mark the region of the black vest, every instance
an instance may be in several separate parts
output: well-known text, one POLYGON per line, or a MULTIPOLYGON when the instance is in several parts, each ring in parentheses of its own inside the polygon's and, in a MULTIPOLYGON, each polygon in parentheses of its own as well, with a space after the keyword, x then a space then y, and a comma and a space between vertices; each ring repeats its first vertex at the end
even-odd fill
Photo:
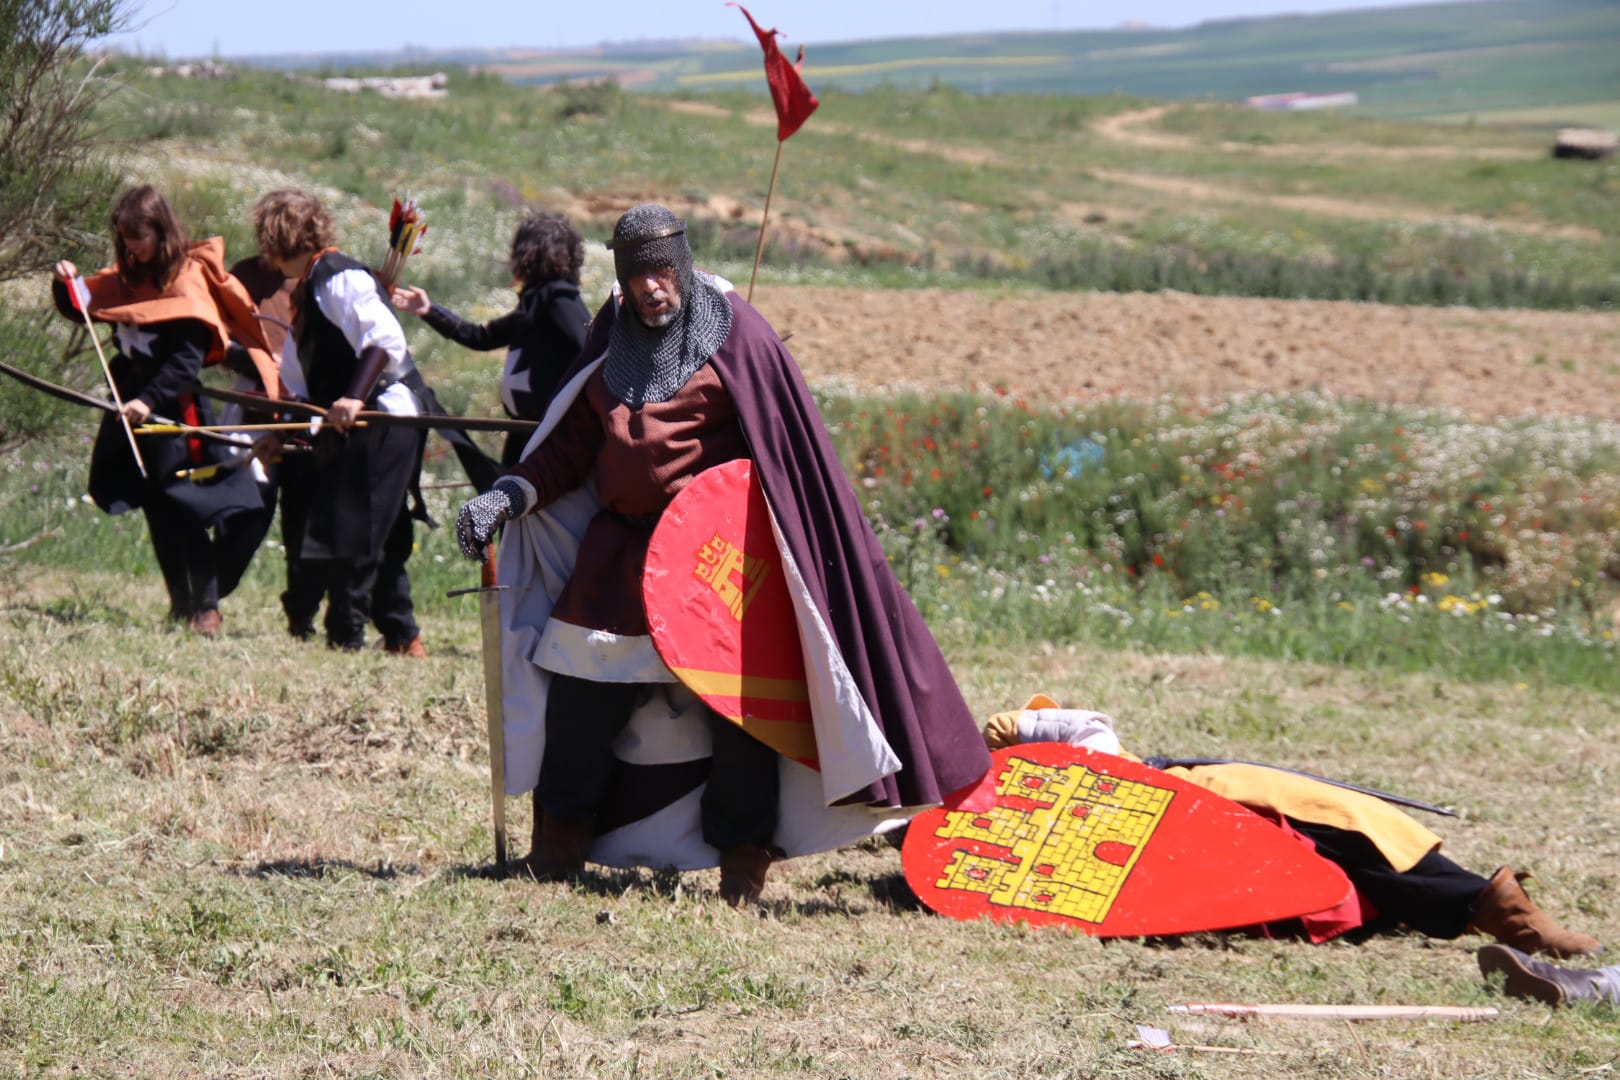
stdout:
MULTIPOLYGON (((334 276, 347 270, 372 271, 366 265, 341 252, 329 252, 319 258, 311 268, 299 292, 294 327, 298 348, 299 363, 303 369, 312 403, 325 407, 346 395, 355 374, 358 358, 341 329, 322 313, 315 298, 317 289, 334 276)), ((380 380, 367 401, 386 384, 380 380)))

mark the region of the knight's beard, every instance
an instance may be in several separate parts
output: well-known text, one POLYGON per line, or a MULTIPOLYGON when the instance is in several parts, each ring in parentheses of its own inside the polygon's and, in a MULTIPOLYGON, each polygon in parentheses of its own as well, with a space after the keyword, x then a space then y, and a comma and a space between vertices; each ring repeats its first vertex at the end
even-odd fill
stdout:
POLYGON ((637 304, 637 315, 646 327, 653 329, 661 329, 670 325, 680 314, 684 306, 683 299, 679 293, 671 293, 658 299, 666 299, 667 305, 663 310, 651 315, 644 313, 637 304))

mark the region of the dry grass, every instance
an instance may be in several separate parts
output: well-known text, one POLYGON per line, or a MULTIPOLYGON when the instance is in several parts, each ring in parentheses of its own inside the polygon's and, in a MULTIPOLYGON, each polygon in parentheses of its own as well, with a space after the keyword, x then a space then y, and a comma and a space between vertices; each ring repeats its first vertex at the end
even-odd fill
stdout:
MULTIPOLYGON (((714 873, 601 872, 570 888, 492 875, 475 619, 438 607, 425 620, 434 656, 414 666, 379 654, 346 657, 284 639, 267 590, 235 597, 223 639, 204 643, 157 627, 158 583, 29 570, 12 575, 0 619, 0 1033, 8 1075, 203 1076, 445 1075, 930 1077, 935 1076, 1566 1076, 1604 1074, 1620 1057, 1612 1010, 1549 1010, 1503 998, 1478 977, 1471 938, 1448 943, 1404 935, 1320 946, 1219 934, 1168 942, 1114 941, 941 919, 916 908, 901 879, 898 853, 881 843, 787 863, 773 874, 762 913, 734 913, 716 899, 714 873), (1252 1022, 1169 1018, 1163 1005, 1195 1000, 1494 1005, 1503 1016, 1489 1024, 1252 1022), (1170 1028, 1177 1041, 1245 1051, 1157 1054, 1125 1048, 1139 1022, 1170 1028)), ((1613 778, 1620 765, 1608 702, 1589 695, 1189 657, 1055 650, 1034 655, 951 654, 975 711, 986 714, 1037 688, 1114 713, 1130 746, 1144 753, 1233 753, 1329 772, 1457 807, 1464 817, 1444 825, 1452 855, 1477 870, 1508 861, 1536 871, 1547 908, 1610 942, 1619 940, 1613 778)), ((526 834, 526 807, 512 801, 517 838, 526 834)))

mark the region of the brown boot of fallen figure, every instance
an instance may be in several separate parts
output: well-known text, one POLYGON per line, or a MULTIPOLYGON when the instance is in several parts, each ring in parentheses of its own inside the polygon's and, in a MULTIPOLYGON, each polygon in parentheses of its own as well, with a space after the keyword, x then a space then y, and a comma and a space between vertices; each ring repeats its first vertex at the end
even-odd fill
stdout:
POLYGON ((1527 954, 1543 953, 1562 958, 1593 954, 1601 951, 1601 945, 1592 937, 1564 929, 1530 900, 1520 883, 1528 874, 1515 874, 1509 866, 1502 866, 1494 873, 1486 887, 1475 901, 1475 910, 1469 929, 1488 935, 1527 954))
POLYGON ((1498 944, 1483 947, 1476 953, 1482 975, 1501 973, 1505 976, 1504 991, 1508 996, 1536 1000, 1555 1007, 1577 1001, 1620 1003, 1620 966, 1597 970, 1567 969, 1533 958, 1510 946, 1498 944))
POLYGON ((539 882, 560 882, 576 879, 583 870, 587 855, 594 839, 594 823, 589 820, 577 822, 562 821, 549 814, 541 814, 537 818, 532 849, 527 861, 531 873, 539 882))
POLYGON ((720 864, 721 876, 719 889, 721 897, 729 906, 736 907, 759 902, 769 867, 774 858, 771 850, 756 844, 746 843, 722 850, 720 864))

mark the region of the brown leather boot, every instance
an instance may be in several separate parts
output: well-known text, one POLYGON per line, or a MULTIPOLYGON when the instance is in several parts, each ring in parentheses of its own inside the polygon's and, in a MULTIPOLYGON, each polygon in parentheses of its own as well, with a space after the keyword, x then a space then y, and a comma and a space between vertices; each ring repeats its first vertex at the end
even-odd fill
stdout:
POLYGON ((216 609, 207 609, 193 614, 188 621, 188 626, 192 633, 207 638, 213 638, 219 634, 222 623, 222 614, 216 609))
POLYGON ((732 907, 759 902, 773 855, 771 850, 756 844, 744 843, 721 851, 720 869, 721 873, 719 891, 722 899, 732 907))
POLYGON ((428 657, 420 632, 409 642, 401 645, 385 644, 385 651, 392 655, 404 656, 410 658, 423 659, 428 657))
POLYGON ((568 822, 557 820, 552 814, 538 814, 532 849, 527 861, 531 872, 539 882, 559 882, 575 879, 583 870, 587 855, 594 838, 594 825, 593 821, 568 822))
POLYGON ((1530 875, 1526 873, 1515 874, 1511 868, 1504 865, 1496 870, 1486 887, 1477 898, 1469 929, 1492 937, 1527 954, 1544 953, 1561 958, 1599 953, 1602 947, 1595 938, 1564 929, 1532 902, 1519 882, 1530 875))
POLYGON ((1616 987, 1615 968, 1598 970, 1566 969, 1533 958, 1510 946, 1497 944, 1482 947, 1476 955, 1482 974, 1487 976, 1499 972, 1505 975, 1504 991, 1508 996, 1533 999, 1554 1007, 1575 1001, 1620 1002, 1620 987, 1616 987))

